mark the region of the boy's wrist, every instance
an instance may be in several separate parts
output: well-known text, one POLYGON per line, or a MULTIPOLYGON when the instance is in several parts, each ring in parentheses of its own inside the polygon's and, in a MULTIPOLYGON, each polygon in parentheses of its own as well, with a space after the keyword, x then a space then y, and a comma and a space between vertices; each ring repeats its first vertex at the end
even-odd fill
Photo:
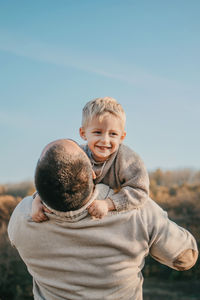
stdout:
POLYGON ((108 210, 111 211, 116 209, 114 204, 112 200, 113 199, 107 198, 106 197, 106 201, 108 206, 108 210))

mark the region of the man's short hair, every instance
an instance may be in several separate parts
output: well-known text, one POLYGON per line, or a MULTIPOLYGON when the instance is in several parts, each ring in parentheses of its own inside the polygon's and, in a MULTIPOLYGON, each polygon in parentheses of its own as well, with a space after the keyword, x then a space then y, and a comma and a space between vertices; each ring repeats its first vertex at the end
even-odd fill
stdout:
POLYGON ((82 127, 86 127, 91 120, 95 117, 100 117, 100 118, 106 114, 107 113, 109 113, 113 115, 119 119, 122 123, 123 128, 125 127, 126 117, 125 113, 121 105, 117 101, 117 100, 111 97, 105 97, 103 98, 97 98, 90 101, 84 106, 82 113, 82 127))
POLYGON ((68 154, 63 146, 58 144, 55 144, 48 149, 42 158, 38 161, 35 172, 35 186, 43 202, 53 209, 60 211, 69 211, 78 209, 84 205, 84 202, 91 193, 93 186, 92 170, 90 162, 89 162, 80 148, 80 153, 72 155, 68 154))

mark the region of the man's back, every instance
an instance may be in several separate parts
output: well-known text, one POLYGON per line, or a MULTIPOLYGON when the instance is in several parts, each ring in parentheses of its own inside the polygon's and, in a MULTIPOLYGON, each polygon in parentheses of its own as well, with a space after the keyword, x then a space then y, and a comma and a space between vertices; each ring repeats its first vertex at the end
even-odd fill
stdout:
POLYGON ((173 267, 173 262, 181 252, 187 249, 197 249, 195 241, 191 235, 187 232, 168 220, 166 214, 151 200, 147 200, 144 206, 140 209, 119 213, 115 212, 100 220, 92 220, 90 216, 85 216, 85 213, 81 219, 82 210, 60 214, 62 216, 49 215, 49 221, 40 224, 32 222, 29 216, 31 208, 32 199, 28 197, 22 201, 15 211, 9 226, 9 236, 12 242, 16 247, 34 279, 34 289, 35 299, 59 300, 64 299, 83 299, 92 300, 99 299, 127 300, 131 299, 138 300, 142 299, 142 277, 141 270, 144 265, 144 258, 149 252, 163 263, 173 267))

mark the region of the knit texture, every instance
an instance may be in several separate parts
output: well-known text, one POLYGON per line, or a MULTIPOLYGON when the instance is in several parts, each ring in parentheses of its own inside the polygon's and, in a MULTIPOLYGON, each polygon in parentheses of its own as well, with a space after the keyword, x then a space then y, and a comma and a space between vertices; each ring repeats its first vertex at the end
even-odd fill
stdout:
POLYGON ((117 152, 113 153, 109 159, 107 160, 105 165, 102 163, 97 162, 92 158, 92 154, 88 146, 89 145, 81 145, 81 147, 86 153, 90 159, 93 167, 93 169, 97 176, 95 183, 103 183, 107 185, 111 188, 118 191, 110 197, 114 204, 117 211, 120 211, 134 209, 140 207, 148 197, 149 193, 149 176, 144 164, 139 155, 127 146, 121 144, 117 152))
MULTIPOLYGON (((80 210, 71 212, 71 218, 69 211, 66 215, 48 214, 49 221, 41 223, 34 223, 30 217, 32 202, 32 197, 27 197, 18 204, 11 217, 8 228, 8 232, 11 243, 15 246, 33 278, 33 287, 34 299, 62 300, 66 299, 71 300, 142 300, 142 287, 143 279, 141 271, 144 265, 146 255, 150 254, 159 261, 173 268, 189 266, 195 264, 195 259, 187 250, 192 249, 197 254, 196 242, 190 233, 169 220, 166 213, 151 199, 147 199, 139 209, 123 212, 112 212, 102 219, 94 221, 84 208, 82 216, 80 219, 80 210)), ((94 198, 107 197, 108 187, 100 186, 101 191, 98 195, 98 185, 97 185, 94 198)))

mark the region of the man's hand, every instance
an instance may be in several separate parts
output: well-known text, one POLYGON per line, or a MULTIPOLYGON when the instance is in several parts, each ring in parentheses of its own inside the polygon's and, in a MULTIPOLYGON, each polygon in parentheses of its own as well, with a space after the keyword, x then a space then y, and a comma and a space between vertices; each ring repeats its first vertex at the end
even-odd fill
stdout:
POLYGON ((41 222, 49 220, 48 219, 48 218, 45 214, 44 212, 47 211, 45 212, 51 213, 42 203, 39 195, 37 194, 34 199, 32 205, 31 216, 33 220, 33 221, 37 222, 41 222))
POLYGON ((90 206, 88 207, 88 211, 90 215, 100 219, 106 216, 108 212, 108 211, 116 209, 115 208, 113 202, 108 198, 104 200, 94 200, 90 206))

